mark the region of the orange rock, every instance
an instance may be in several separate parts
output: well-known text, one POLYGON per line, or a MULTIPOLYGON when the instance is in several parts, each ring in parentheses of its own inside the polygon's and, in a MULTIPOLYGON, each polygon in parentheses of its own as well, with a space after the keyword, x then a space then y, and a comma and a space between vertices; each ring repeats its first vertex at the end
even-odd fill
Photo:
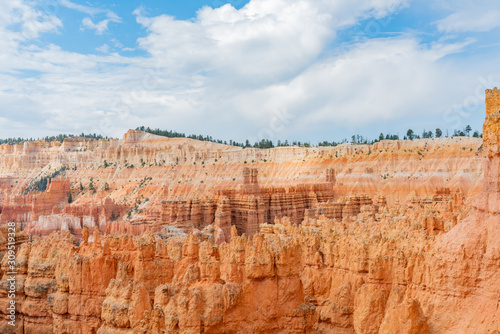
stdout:
MULTIPOLYGON (((402 334, 427 334, 429 331, 427 320, 417 300, 410 298, 403 301, 402 296, 399 292, 391 292, 391 296, 390 296, 386 306, 387 311, 386 312, 378 333, 383 334, 401 333, 402 334), (393 297, 394 293, 399 295, 397 297, 393 297)), ((393 289, 393 291, 398 288, 397 287, 393 289)))
MULTIPOLYGON (((467 138, 382 142, 372 145, 347 145, 331 148, 277 148, 272 150, 242 149, 184 139, 167 139, 135 131, 128 132, 123 140, 90 141, 74 139, 52 144, 41 142, 0 148, 0 173, 9 173, 9 179, 23 181, 15 188, 4 178, 0 179, 1 221, 22 220, 27 233, 19 233, 16 242, 16 272, 15 297, 18 307, 19 333, 354 333, 494 333, 499 330, 498 286, 500 282, 500 195, 499 98, 498 89, 486 92, 488 114, 484 128, 484 176, 481 182, 479 140, 467 138), (62 181, 52 183, 47 192, 22 196, 14 194, 29 182, 30 171, 66 159, 73 162, 62 181), (95 191, 79 191, 80 180, 87 188, 92 176, 95 191), (67 204, 68 179, 75 202, 67 204), (115 208, 120 216, 112 218, 108 208, 115 208), (108 181, 109 191, 100 189, 108 181)), ((0 271, 0 332, 7 332, 6 309, 9 302, 9 257, 6 225, 0 226, 0 251, 3 255, 0 271)))

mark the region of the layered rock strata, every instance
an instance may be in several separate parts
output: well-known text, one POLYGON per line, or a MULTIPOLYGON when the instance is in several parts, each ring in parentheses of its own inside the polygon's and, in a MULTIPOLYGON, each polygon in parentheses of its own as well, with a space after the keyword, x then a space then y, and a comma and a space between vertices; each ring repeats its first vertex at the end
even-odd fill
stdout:
MULTIPOLYGON (((100 236, 96 228, 91 242, 87 231, 81 244, 68 231, 54 233, 47 237, 24 243, 18 254, 19 272, 26 273, 19 287, 18 303, 25 332, 30 333, 352 333, 457 333, 445 330, 450 325, 447 310, 433 307, 438 301, 448 307, 457 302, 466 305, 482 291, 470 282, 477 274, 490 280, 496 278, 497 267, 489 260, 484 268, 475 266, 475 257, 462 259, 465 277, 459 279, 435 262, 436 254, 428 250, 455 232, 458 216, 466 216, 467 208, 460 206, 450 215, 449 209, 457 206, 452 197, 414 200, 404 208, 366 205, 358 216, 340 221, 322 216, 318 218, 307 216, 301 225, 295 225, 287 218, 259 226, 261 231, 253 237, 239 236, 236 227, 232 226, 230 242, 217 244, 216 229, 208 227, 193 234, 186 234, 182 229, 170 227, 156 233, 147 232, 138 237, 123 235, 100 236), (453 303, 445 301, 446 296, 453 296, 453 303)), ((464 334, 480 328, 486 330, 498 325, 494 321, 490 323, 473 322, 462 328, 464 334)), ((9 301, 0 288, 0 306, 9 301)), ((0 322, 2 330, 9 330, 5 322, 0 322)))
MULTIPOLYGON (((9 326, 7 318, 0 318, 0 333, 208 333, 398 333, 405 334, 498 333, 500 326, 499 296, 500 272, 500 147, 500 90, 487 90, 487 114, 484 126, 484 186, 479 189, 463 174, 451 177, 461 187, 454 188, 439 174, 417 181, 391 186, 394 194, 387 196, 379 190, 391 184, 378 184, 374 193, 366 175, 376 169, 365 169, 357 182, 321 166, 324 177, 315 182, 305 182, 308 178, 274 184, 264 178, 269 169, 255 167, 241 168, 241 185, 230 189, 225 185, 216 189, 186 186, 183 191, 167 185, 157 190, 158 198, 147 198, 144 189, 153 179, 142 179, 143 187, 126 192, 111 185, 113 196, 101 196, 130 207, 134 203, 119 200, 118 193, 134 200, 143 217, 152 218, 141 235, 101 234, 99 226, 81 226, 81 239, 70 228, 41 237, 20 233, 16 247, 16 283, 17 327, 9 326), (217 194, 212 201, 198 195, 205 190, 217 194), (180 227, 157 224, 162 221, 179 223, 180 227), (404 187, 410 187, 407 196, 397 195, 404 187), (269 206, 258 202, 270 195, 269 206), (355 190, 351 195, 343 193, 350 187, 355 190), (190 194, 184 203, 179 194, 190 194), (153 202, 150 208, 143 203, 153 202)), ((0 271, 0 313, 5 314, 10 299, 8 295, 8 256, 4 255, 0 271)), ((106 224, 106 230, 125 222, 131 230, 140 222, 131 220, 106 224)), ((125 143, 137 143, 143 135, 132 132, 125 137, 125 143)), ((81 204, 101 192, 76 195, 81 204)), ((5 249, 5 231, 0 229, 0 251, 5 249)), ((471 154, 481 162, 481 153, 463 149, 464 156, 471 154)), ((450 158, 455 164, 460 158, 450 158)))
POLYGON ((480 192, 485 158, 480 139, 463 137, 405 141, 384 141, 371 145, 346 144, 333 147, 281 147, 265 150, 236 147, 181 138, 166 138, 131 130, 121 140, 98 140, 68 139, 61 143, 30 142, 23 145, 0 145, 0 224, 11 221, 22 224, 26 231, 34 235, 47 235, 54 231, 70 229, 79 238, 82 226, 96 227, 103 233, 130 233, 138 235, 149 228, 159 232, 163 226, 174 225, 189 229, 215 224, 228 235, 230 226, 235 225, 240 234, 254 235, 259 224, 287 216, 296 224, 304 219, 307 210, 323 210, 330 217, 339 219, 359 213, 356 203, 348 203, 344 213, 344 197, 367 196, 373 202, 380 198, 391 205, 408 201, 413 197, 423 198, 438 195, 462 194, 468 202, 480 192), (27 191, 45 178, 52 178, 45 192, 27 191))

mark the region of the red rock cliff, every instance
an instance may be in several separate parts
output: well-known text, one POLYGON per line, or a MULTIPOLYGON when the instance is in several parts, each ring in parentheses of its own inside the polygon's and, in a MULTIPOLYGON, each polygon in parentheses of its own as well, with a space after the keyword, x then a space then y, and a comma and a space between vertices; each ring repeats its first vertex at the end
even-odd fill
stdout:
POLYGON ((358 145, 346 144, 335 147, 282 147, 265 150, 236 147, 182 138, 166 138, 136 131, 129 131, 122 140, 94 140, 67 139, 62 144, 40 142, 0 146, 0 224, 9 221, 20 222, 29 234, 46 235, 54 231, 67 230, 80 237, 82 227, 97 228, 103 233, 131 233, 137 235, 149 228, 159 232, 164 225, 176 225, 191 230, 212 224, 224 231, 224 238, 228 238, 230 226, 235 225, 240 233, 255 234, 259 224, 288 216, 293 223, 300 223, 308 210, 320 211, 340 220, 359 213, 360 206, 344 198, 352 196, 368 196, 371 203, 379 197, 391 205, 408 201, 414 197, 421 198, 444 194, 462 194, 468 201, 480 192, 483 173, 484 154, 481 148, 481 139, 463 137, 406 141, 384 141, 371 145, 358 145), (46 192, 25 192, 41 181, 44 177, 53 178, 46 192), (71 193, 72 204, 67 202, 71 193))
MULTIPOLYGON (((483 161, 476 142, 462 143, 457 139, 440 141, 429 152, 418 142, 401 143, 400 148, 390 146, 377 153, 346 152, 363 147, 346 146, 341 159, 302 155, 313 150, 291 148, 300 158, 295 160, 292 155, 282 162, 263 162, 244 169, 236 164, 199 163, 157 168, 169 171, 173 179, 161 179, 164 184, 156 185, 155 167, 96 169, 81 166, 65 176, 70 179, 89 173, 96 184, 124 172, 131 179, 140 172, 142 185, 110 184, 110 190, 76 194, 75 208, 97 197, 112 199, 116 205, 134 204, 121 199, 134 198, 140 219, 128 219, 128 229, 138 232, 143 224, 146 231, 140 235, 101 235, 97 227, 81 226, 81 243, 69 229, 28 241, 26 234, 17 245, 17 284, 18 326, 12 329, 4 319, 0 320, 0 332, 25 333, 411 333, 498 333, 500 326, 499 296, 500 272, 500 197, 500 110, 498 90, 487 91, 487 115, 484 127, 484 186, 478 188, 480 174, 476 165, 483 161), (395 173, 394 178, 382 177, 376 182, 369 176, 380 172, 382 167, 395 173), (215 184, 226 175, 241 175, 237 186, 230 187, 232 179, 215 184), (185 180, 187 184, 174 186, 173 181, 185 180), (343 167, 333 174, 331 164, 343 167), (382 189, 390 189, 394 194, 384 196, 382 189), (423 157, 409 147, 418 148, 423 157)), ((0 312, 5 313, 7 302, 7 259, 4 255, 0 275, 0 312)), ((133 131, 124 141, 135 145, 143 140, 160 140, 133 131)), ((113 225, 106 221, 106 229, 126 222, 117 220, 113 225)))

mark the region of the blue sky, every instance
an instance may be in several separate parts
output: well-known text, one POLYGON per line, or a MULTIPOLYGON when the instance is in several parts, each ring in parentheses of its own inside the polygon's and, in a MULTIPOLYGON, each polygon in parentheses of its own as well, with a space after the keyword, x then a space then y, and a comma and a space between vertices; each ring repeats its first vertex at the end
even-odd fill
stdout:
POLYGON ((438 0, 332 0, 170 1, 139 1, 0 0, 4 9, 0 16, 0 137, 38 137, 62 133, 93 132, 120 138, 127 129, 142 125, 235 140, 285 139, 317 142, 321 140, 339 140, 358 134, 374 138, 381 132, 403 135, 409 127, 420 133, 424 130, 464 128, 468 124, 480 131, 484 117, 484 89, 499 86, 500 78, 500 4, 492 1, 438 0))

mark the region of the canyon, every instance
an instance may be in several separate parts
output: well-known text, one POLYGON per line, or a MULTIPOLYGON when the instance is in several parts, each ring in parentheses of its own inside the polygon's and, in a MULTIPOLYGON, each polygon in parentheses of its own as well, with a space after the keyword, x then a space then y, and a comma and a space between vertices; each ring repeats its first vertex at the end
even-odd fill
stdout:
POLYGON ((497 227, 500 215, 500 90, 486 90, 486 116, 482 138, 461 137, 405 140, 384 140, 372 145, 344 144, 333 147, 279 147, 271 149, 242 148, 182 138, 165 138, 130 129, 122 139, 92 140, 68 137, 62 143, 38 141, 15 145, 0 145, 0 255, 4 254, 0 269, 0 333, 367 333, 500 333, 500 233, 497 227), (8 223, 17 224, 15 273, 16 327, 9 325, 6 311, 9 304, 8 223))
POLYGON ((41 236, 55 231, 68 229, 81 238, 81 227, 98 228, 102 234, 119 233, 139 234, 149 229, 158 232, 164 225, 174 225, 191 230, 213 224, 223 230, 225 239, 230 237, 230 225, 236 225, 238 232, 252 236, 263 222, 271 222, 276 218, 289 217, 296 225, 303 220, 308 210, 324 213, 331 219, 358 214, 360 205, 383 203, 395 204, 417 198, 456 194, 470 199, 481 192, 485 157, 480 138, 459 137, 404 141, 385 140, 371 145, 344 144, 334 147, 281 147, 269 149, 242 148, 182 138, 167 138, 131 130, 120 140, 79 140, 75 138, 65 139, 63 143, 27 142, 23 145, 0 145, 0 224, 12 221, 21 225, 30 234, 41 236), (50 182, 44 191, 28 191, 43 182, 50 182))

